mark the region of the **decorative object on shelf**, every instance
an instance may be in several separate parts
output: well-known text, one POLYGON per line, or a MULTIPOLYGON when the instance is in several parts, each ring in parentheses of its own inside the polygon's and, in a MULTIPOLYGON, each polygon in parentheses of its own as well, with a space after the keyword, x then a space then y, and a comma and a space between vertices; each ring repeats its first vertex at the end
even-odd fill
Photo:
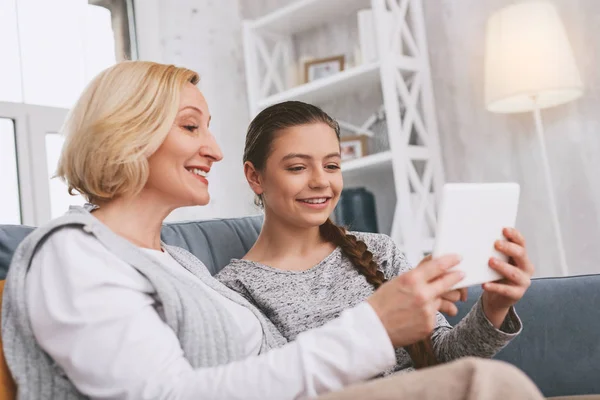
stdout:
POLYGON ((539 141, 555 236, 557 243, 561 273, 568 276, 568 270, 561 232, 550 169, 547 155, 540 110, 575 100, 583 94, 583 86, 564 27, 554 6, 547 2, 534 1, 512 5, 495 12, 488 20, 486 38, 485 77, 485 92, 486 106, 489 111, 497 113, 513 113, 533 111, 536 130, 539 141))
POLYGON ((311 60, 304 63, 304 74, 305 82, 311 82, 320 79, 325 78, 338 73, 344 70, 345 57, 342 55, 331 57, 311 60))
MULTIPOLYGON (((357 12, 359 44, 360 45, 361 63, 368 63, 375 62, 379 60, 374 14, 372 9, 364 9, 357 12)), ((390 33, 389 29, 393 26, 393 13, 389 11, 384 11, 383 16, 384 16, 386 37, 389 37, 390 33)), ((402 41, 398 41, 398 46, 401 46, 402 41)), ((397 54, 403 54, 399 50, 397 54)))
POLYGON ((350 160, 366 156, 367 154, 367 145, 366 136, 342 136, 340 140, 341 156, 342 161, 350 160))
POLYGON ((363 187, 357 188, 347 188, 342 191, 339 202, 334 211, 334 218, 337 224, 344 226, 351 230, 363 232, 379 233, 378 228, 375 201, 374 195, 363 187))

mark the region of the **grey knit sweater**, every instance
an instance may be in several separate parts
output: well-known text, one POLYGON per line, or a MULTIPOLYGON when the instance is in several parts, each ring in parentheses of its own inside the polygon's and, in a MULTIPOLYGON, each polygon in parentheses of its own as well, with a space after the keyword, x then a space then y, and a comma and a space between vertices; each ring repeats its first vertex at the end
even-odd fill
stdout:
MULTIPOLYGON (((185 279, 162 266, 157 259, 148 255, 129 242, 115 234, 83 208, 74 206, 67 215, 52 221, 46 225, 35 230, 18 247, 13 257, 5 286, 2 310, 2 334, 4 351, 7 363, 17 384, 19 399, 77 399, 83 397, 54 362, 37 344, 32 332, 26 304, 25 278, 30 264, 36 251, 53 232, 65 227, 77 227, 92 235, 108 249, 146 277, 155 289, 157 312, 177 335, 186 358, 194 368, 210 367, 228 363, 241 359, 243 355, 243 342, 232 318, 219 302, 213 301, 204 285, 190 279, 185 279)), ((211 277, 204 265, 195 257, 183 249, 162 244, 164 248, 182 265, 208 286, 227 298, 250 309, 260 321, 264 331, 261 353, 284 344, 285 340, 267 319, 253 306, 239 295, 229 290, 211 277)))
MULTIPOLYGON (((318 264, 307 271, 285 271, 247 260, 234 260, 217 275, 217 279, 259 307, 289 341, 293 340, 300 332, 317 327, 338 316, 342 311, 359 303, 373 293, 373 288, 357 271, 349 259, 338 248, 318 264)), ((452 328, 442 314, 438 313, 436 327, 432 336, 436 357, 443 362, 466 356, 491 357, 521 331, 521 322, 512 307, 500 330, 496 329, 486 318, 479 300, 470 312, 456 327, 452 328)), ((386 278, 390 279, 412 268, 392 240, 387 235, 351 232, 359 239, 365 242, 386 278)), ((407 352, 401 348, 396 350, 397 358, 396 371, 413 369, 412 362, 407 352)))

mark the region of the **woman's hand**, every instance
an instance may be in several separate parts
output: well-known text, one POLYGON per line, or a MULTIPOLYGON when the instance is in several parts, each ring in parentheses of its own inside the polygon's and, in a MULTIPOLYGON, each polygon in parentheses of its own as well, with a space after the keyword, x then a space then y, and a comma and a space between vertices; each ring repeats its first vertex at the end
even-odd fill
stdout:
MULTIPOLYGON (((468 296, 468 288, 464 288, 456 289, 445 293, 441 296, 443 300, 447 300, 444 312, 449 315, 454 316, 458 313, 458 310, 454 303, 461 301, 463 302, 467 300, 468 296)), ((420 265, 432 259, 432 255, 428 255, 418 264, 420 265)))
POLYGON ((403 347, 416 342, 430 335, 435 327, 437 311, 451 313, 457 309, 452 302, 441 297, 465 276, 461 271, 447 271, 459 263, 460 259, 457 255, 449 255, 434 259, 421 262, 416 268, 397 277, 385 283, 371 296, 367 300, 378 316, 386 329, 394 347, 403 347))
POLYGON ((500 240, 495 243, 495 248, 502 253, 509 257, 509 262, 505 262, 495 258, 489 259, 489 266, 504 277, 502 280, 483 284, 484 293, 482 297, 484 311, 489 321, 498 329, 504 320, 511 306, 515 304, 521 299, 531 283, 530 279, 534 271, 534 267, 527 255, 525 240, 522 234, 517 230, 513 228, 504 228, 503 233, 507 240, 500 240))

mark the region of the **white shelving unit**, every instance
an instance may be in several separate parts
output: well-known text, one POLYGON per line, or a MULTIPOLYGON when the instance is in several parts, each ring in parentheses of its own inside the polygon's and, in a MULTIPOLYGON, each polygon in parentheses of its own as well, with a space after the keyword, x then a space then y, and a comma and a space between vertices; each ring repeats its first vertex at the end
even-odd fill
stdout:
POLYGON ((372 87, 379 82, 379 76, 380 66, 378 62, 373 64, 363 65, 346 70, 335 75, 298 86, 270 96, 258 102, 258 107, 262 109, 274 104, 290 100, 295 100, 318 103, 331 99, 332 91, 337 96, 342 96, 364 88, 372 87))
MULTIPOLYGON (((391 236, 400 245, 411 262, 418 262, 424 253, 432 250, 436 216, 436 200, 444 180, 435 115, 423 14, 422 0, 300 0, 257 19, 244 22, 243 34, 249 105, 252 116, 268 106, 284 101, 295 100, 321 105, 335 98, 381 86, 383 96, 382 103, 386 118, 390 150, 345 162, 342 167, 344 175, 357 180, 366 171, 393 171, 393 182, 396 199, 391 236), (294 87, 294 72, 298 62, 292 40, 294 35, 368 8, 373 11, 379 57, 378 61, 353 67, 332 76, 294 87), (392 13, 392 28, 387 31, 383 22, 387 13, 392 13)), ((368 130, 362 131, 358 128, 361 133, 372 135, 368 130)))

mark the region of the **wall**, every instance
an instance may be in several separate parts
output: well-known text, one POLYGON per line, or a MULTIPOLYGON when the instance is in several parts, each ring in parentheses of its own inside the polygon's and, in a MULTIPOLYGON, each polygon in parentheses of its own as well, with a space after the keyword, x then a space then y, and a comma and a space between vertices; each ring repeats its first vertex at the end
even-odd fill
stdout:
MULTIPOLYGON (((522 194, 518 225, 528 239, 530 255, 538 267, 538 275, 557 275, 559 269, 539 151, 531 115, 496 115, 486 111, 483 102, 483 62, 485 21, 494 10, 516 2, 512 0, 424 0, 434 94, 447 181, 486 182, 513 180, 522 183, 522 194)), ((212 190, 215 201, 204 209, 184 212, 178 216, 189 217, 242 215, 256 212, 250 204, 250 193, 242 176, 240 163, 244 132, 248 118, 240 27, 241 20, 254 18, 296 0, 221 0, 217 2, 198 0, 165 0, 141 0, 137 12, 145 4, 158 3, 160 11, 152 17, 160 25, 160 34, 152 23, 141 37, 140 52, 164 57, 164 61, 181 63, 199 71, 203 77, 202 87, 212 108, 216 134, 228 157, 215 171, 212 190), (144 36, 147 43, 160 40, 160 46, 144 50, 144 36)), ((597 72, 600 29, 600 2, 593 0, 554 0, 565 23, 586 88, 585 96, 576 102, 543 111, 548 149, 569 265, 572 273, 582 274, 600 271, 597 262, 600 257, 600 183, 596 176, 600 170, 600 119, 593 115, 600 106, 600 85, 597 72)), ((318 56, 331 49, 351 55, 355 25, 348 18, 295 39, 298 52, 318 56)), ((356 98, 339 100, 328 106, 336 117, 361 120, 381 102, 379 90, 358 94, 356 98)), ((367 181, 369 189, 377 191, 377 204, 390 206, 394 201, 387 177, 378 175, 366 180, 349 179, 347 183, 354 186, 367 181)), ((388 233, 392 215, 385 213, 378 215, 380 228, 388 233)))
POLYGON ((200 88, 208 102, 212 117, 211 129, 224 153, 224 160, 214 165, 209 176, 211 200, 209 206, 184 208, 175 211, 168 219, 176 220, 245 216, 259 212, 252 204, 253 198, 243 175, 242 159, 245 131, 249 121, 241 37, 241 18, 236 0, 140 0, 135 2, 136 22, 141 59, 181 65, 197 71, 201 77, 200 88))

